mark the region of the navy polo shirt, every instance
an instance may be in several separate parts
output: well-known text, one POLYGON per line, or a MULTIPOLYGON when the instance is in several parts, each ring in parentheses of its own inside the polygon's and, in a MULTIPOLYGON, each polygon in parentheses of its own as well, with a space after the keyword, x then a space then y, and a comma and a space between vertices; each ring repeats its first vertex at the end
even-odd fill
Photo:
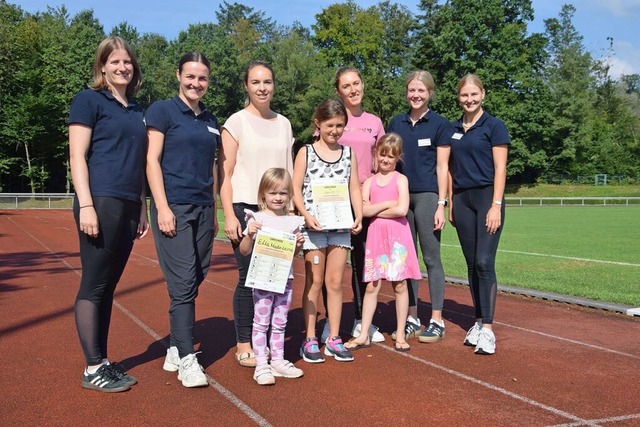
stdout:
POLYGON ((145 169, 147 141, 142 109, 136 101, 130 100, 126 108, 106 89, 98 90, 87 89, 77 94, 71 103, 68 124, 80 124, 92 128, 91 140, 87 155, 87 162, 89 174, 89 183, 92 196, 101 196, 114 197, 140 202, 145 169))
POLYGON ((154 102, 147 110, 145 117, 147 127, 153 128, 165 135, 161 163, 166 197, 169 203, 184 204, 192 204, 202 206, 208 206, 213 204, 213 188, 214 180, 213 171, 216 150, 221 143, 219 127, 216 117, 200 103, 201 114, 197 116, 189 106, 178 96, 171 99, 154 102))
POLYGON ((397 164, 397 170, 407 176, 410 193, 427 192, 438 193, 438 185, 436 172, 437 156, 437 146, 449 146, 453 132, 448 120, 433 111, 429 110, 414 126, 408 113, 399 114, 392 119, 386 130, 401 135, 403 142, 403 160, 397 164))
POLYGON ((506 125, 500 120, 484 112, 479 120, 465 133, 462 124, 462 118, 452 122, 455 132, 451 140, 452 172, 454 189, 463 189, 485 187, 494 184, 495 173, 492 147, 511 144, 506 125))

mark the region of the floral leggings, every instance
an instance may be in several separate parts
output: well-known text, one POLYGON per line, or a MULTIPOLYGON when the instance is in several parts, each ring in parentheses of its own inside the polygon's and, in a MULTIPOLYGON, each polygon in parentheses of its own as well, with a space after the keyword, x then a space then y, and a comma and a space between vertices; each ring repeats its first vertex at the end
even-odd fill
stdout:
POLYGON ((254 312, 252 338, 253 349, 255 354, 257 365, 266 364, 268 356, 267 351, 267 334, 270 327, 271 329, 269 347, 271 354, 271 360, 284 360, 284 347, 285 331, 287 319, 292 297, 292 280, 290 279, 283 294, 276 293, 257 289, 253 289, 254 312))

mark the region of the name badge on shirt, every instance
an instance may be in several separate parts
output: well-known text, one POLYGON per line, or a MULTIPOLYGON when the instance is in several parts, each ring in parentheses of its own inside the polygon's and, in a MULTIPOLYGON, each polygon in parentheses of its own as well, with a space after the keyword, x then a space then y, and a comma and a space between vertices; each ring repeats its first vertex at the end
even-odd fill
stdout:
POLYGON ((452 139, 459 140, 462 138, 463 134, 461 133, 455 133, 452 135, 452 139))
POLYGON ((430 138, 425 138, 427 139, 419 139, 418 142, 418 146, 421 147, 427 146, 431 146, 431 142, 430 138))
POLYGON ((219 133, 218 129, 208 126, 207 127, 209 132, 213 133, 219 136, 220 136, 220 131, 219 133))

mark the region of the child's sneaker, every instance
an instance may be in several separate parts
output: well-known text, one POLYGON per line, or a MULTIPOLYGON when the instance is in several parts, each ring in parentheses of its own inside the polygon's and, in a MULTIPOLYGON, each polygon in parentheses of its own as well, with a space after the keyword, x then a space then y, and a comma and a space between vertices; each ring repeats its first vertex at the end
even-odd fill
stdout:
POLYGON ((344 347, 342 340, 339 336, 336 336, 327 340, 326 345, 324 349, 324 353, 326 356, 330 356, 334 357, 337 361, 353 361, 354 357, 350 351, 344 347))
MULTIPOLYGON (((411 339, 419 336, 422 331, 422 327, 419 319, 416 319, 409 315, 406 322, 405 329, 405 339, 411 339)), ((395 342, 397 335, 397 331, 392 332, 392 338, 395 342)))
POLYGON ((476 346, 478 342, 480 332, 481 328, 480 324, 476 322, 468 331, 465 337, 464 344, 464 345, 469 346, 476 346))
POLYGON ((85 388, 105 392, 121 392, 129 390, 130 386, 122 378, 118 378, 114 370, 108 367, 109 365, 102 364, 95 373, 89 374, 86 369, 82 380, 82 387, 85 388))
POLYGON ((300 355, 305 362, 312 363, 321 363, 325 361, 319 349, 317 338, 313 337, 314 338, 307 338, 303 343, 300 349, 300 355))
POLYGON ((420 343, 431 343, 439 341, 443 339, 445 335, 444 321, 442 326, 435 322, 431 321, 428 327, 420 334, 418 338, 420 343))
POLYGON ((180 360, 178 378, 182 383, 182 385, 189 388, 194 387, 201 387, 209 385, 207 379, 202 367, 198 362, 195 354, 191 353, 181 359, 180 360))
POLYGON ((495 347, 496 349, 495 340, 495 336, 491 329, 483 329, 480 330, 478 339, 477 344, 474 350, 476 354, 487 355, 491 355, 495 353, 495 347))
POLYGON ((274 377, 294 378, 298 378, 303 376, 304 372, 302 370, 294 366, 294 364, 287 360, 271 360, 271 372, 274 377))
POLYGON ((271 385, 275 384, 275 379, 270 366, 266 364, 261 364, 257 365, 254 372, 253 379, 260 385, 271 385))
POLYGON ((163 366, 163 370, 170 372, 177 372, 179 369, 180 359, 178 350, 176 346, 172 346, 167 349, 167 353, 164 362, 163 366))

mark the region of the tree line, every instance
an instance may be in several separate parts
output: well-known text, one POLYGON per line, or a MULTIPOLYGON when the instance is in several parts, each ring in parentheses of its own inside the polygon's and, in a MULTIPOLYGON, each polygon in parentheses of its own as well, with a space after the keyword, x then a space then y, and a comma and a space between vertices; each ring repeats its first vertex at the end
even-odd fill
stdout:
MULTIPOLYGON (((612 78, 607 60, 597 59, 583 46, 583 39, 571 22, 577 9, 571 5, 559 5, 558 17, 545 20, 544 33, 528 33, 527 25, 535 18, 530 0, 419 0, 417 15, 404 6, 386 0, 365 9, 353 1, 332 4, 318 13, 309 29, 297 22, 289 26, 280 25, 257 9, 224 0, 212 14, 211 21, 190 25, 171 41, 161 34, 141 33, 125 21, 112 29, 108 35, 119 35, 129 42, 137 55, 143 71, 143 86, 137 97, 144 109, 155 101, 177 95, 175 71, 179 57, 189 51, 202 51, 211 61, 211 84, 204 101, 221 122, 244 106, 243 68, 253 58, 271 62, 276 74, 276 91, 272 107, 291 120, 296 140, 310 143, 312 110, 323 98, 335 96, 333 78, 336 69, 344 64, 359 67, 365 80, 365 109, 381 117, 385 125, 395 114, 409 110, 404 95, 404 77, 414 69, 428 69, 436 80, 436 92, 430 107, 452 120, 461 115, 456 99, 457 80, 470 71, 482 77, 487 93, 484 109, 506 121, 512 140, 508 166, 509 183, 535 183, 542 175, 592 175, 598 173, 640 177, 640 74, 612 78)), ((96 46, 107 34, 92 10, 84 10, 71 17, 64 6, 31 14, 4 0, 0 2, 0 192, 71 192, 66 119, 73 96, 89 84, 96 46)))

